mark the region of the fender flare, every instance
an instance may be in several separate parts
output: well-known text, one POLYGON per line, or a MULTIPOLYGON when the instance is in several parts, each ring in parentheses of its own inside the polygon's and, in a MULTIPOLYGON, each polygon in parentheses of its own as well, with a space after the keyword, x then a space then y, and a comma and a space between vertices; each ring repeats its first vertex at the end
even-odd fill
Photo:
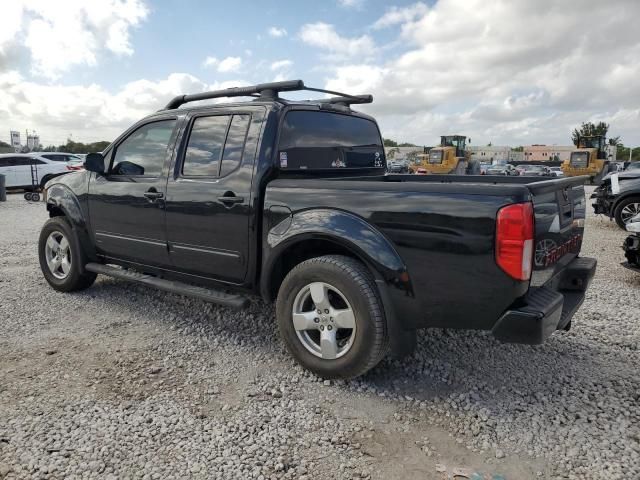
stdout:
POLYGON ((87 257, 94 262, 97 258, 94 245, 89 234, 89 227, 82 210, 79 199, 73 191, 65 185, 57 183, 49 187, 46 191, 46 207, 50 214, 55 209, 60 210, 68 220, 80 243, 87 257))
POLYGON ((267 237, 268 253, 265 257, 262 272, 262 280, 269 276, 273 267, 284 251, 300 242, 313 239, 329 241, 345 247, 352 252, 369 266, 377 276, 388 282, 403 276, 405 284, 408 279, 407 268, 393 245, 382 232, 362 218, 351 213, 340 210, 327 208, 314 209, 304 210, 287 217, 268 231, 267 237))

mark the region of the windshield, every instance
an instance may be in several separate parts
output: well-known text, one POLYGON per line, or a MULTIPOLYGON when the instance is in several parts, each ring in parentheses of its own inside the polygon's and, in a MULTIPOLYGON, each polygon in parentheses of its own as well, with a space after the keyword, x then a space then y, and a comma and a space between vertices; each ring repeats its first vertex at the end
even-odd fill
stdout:
POLYGON ((442 162, 443 155, 443 151, 441 150, 432 150, 429 155, 429 163, 432 164, 441 164, 442 162))
POLYGON ((587 167, 588 163, 588 152, 572 152, 570 159, 570 166, 578 168, 583 168, 587 167))
POLYGON ((302 169, 365 168, 384 168, 386 163, 380 134, 376 124, 371 120, 351 115, 313 111, 290 111, 285 117, 280 136, 278 164, 281 169, 293 170, 302 169))

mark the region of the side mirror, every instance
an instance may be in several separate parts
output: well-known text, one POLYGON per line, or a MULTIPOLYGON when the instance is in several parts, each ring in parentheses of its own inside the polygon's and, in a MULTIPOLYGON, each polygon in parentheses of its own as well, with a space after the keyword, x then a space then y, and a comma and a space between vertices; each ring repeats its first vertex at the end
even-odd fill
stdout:
POLYGON ((105 170, 104 165, 104 156, 100 153, 89 153, 85 159, 85 168, 87 171, 94 172, 99 174, 103 174, 105 170))

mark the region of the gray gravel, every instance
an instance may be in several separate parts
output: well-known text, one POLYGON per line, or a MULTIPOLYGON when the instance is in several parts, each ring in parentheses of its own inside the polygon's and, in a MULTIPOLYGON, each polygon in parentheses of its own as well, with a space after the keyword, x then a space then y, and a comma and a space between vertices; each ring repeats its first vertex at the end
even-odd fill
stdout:
POLYGON ((543 346, 502 345, 484 333, 439 330, 420 333, 417 353, 401 362, 386 360, 366 377, 348 382, 329 382, 305 372, 289 358, 277 337, 272 308, 256 300, 248 311, 239 312, 101 277, 87 292, 61 295, 46 286, 36 261, 36 238, 46 215, 42 205, 28 204, 17 194, 0 205, 0 478, 286 478, 290 479, 377 478, 446 478, 455 471, 502 475, 507 479, 560 478, 583 479, 640 479, 640 351, 640 276, 621 268, 623 232, 607 220, 589 216, 583 253, 599 258, 598 273, 570 332, 558 332, 543 346))

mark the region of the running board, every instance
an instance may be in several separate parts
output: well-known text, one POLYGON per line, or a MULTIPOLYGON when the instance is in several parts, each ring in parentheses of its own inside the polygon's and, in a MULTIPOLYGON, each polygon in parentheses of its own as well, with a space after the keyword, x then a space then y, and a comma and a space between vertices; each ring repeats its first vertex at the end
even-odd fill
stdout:
POLYGON ((249 303, 249 299, 243 295, 230 294, 219 291, 191 285, 181 282, 162 279, 151 275, 141 273, 131 270, 125 270, 121 268, 97 263, 89 263, 84 267, 88 271, 104 275, 123 280, 130 281, 153 287, 160 290, 196 298, 209 302, 214 303, 233 308, 245 308, 249 303))

